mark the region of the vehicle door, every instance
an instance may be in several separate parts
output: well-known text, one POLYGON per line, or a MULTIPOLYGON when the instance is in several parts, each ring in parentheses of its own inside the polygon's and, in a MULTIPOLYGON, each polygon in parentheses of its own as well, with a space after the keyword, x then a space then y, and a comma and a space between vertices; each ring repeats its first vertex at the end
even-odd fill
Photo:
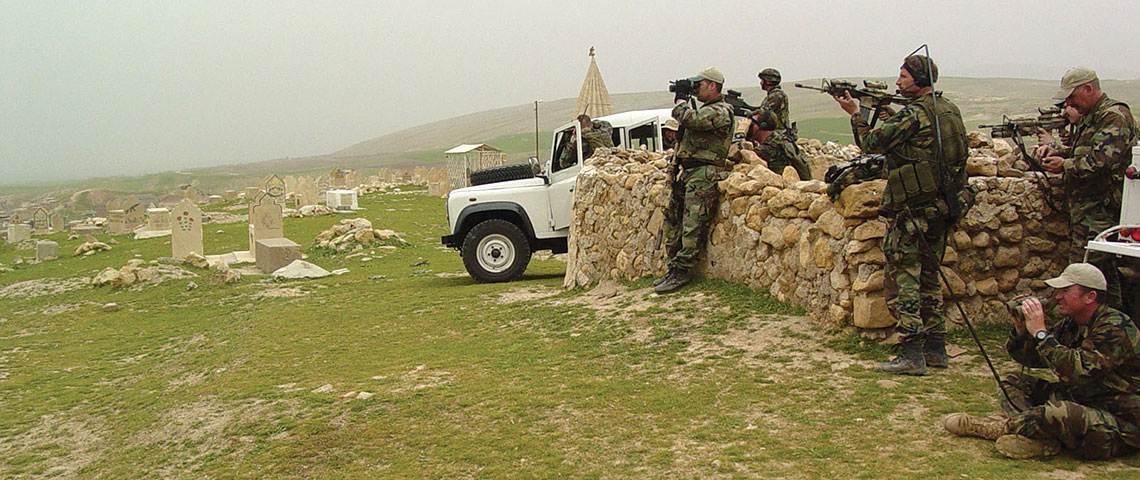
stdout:
POLYGON ((628 126, 628 143, 627 148, 636 149, 644 147, 649 151, 662 151, 662 146, 660 140, 660 126, 657 118, 650 118, 628 126))
MULTIPOLYGON (((573 135, 573 128, 565 128, 556 133, 554 140, 554 147, 552 153, 552 167, 549 180, 548 194, 550 213, 550 229, 559 230, 569 227, 571 215, 571 203, 577 175, 581 170, 583 160, 581 139, 579 135, 573 135), (567 149, 574 149, 568 153, 567 149)), ((569 126, 577 128, 577 121, 569 126)))

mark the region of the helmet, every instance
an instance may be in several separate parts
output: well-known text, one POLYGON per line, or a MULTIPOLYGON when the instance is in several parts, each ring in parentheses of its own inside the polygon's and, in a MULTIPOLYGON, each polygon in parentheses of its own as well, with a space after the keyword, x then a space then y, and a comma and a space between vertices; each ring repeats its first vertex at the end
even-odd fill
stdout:
POLYGON ((923 55, 912 55, 905 58, 902 67, 914 78, 916 86, 923 87, 929 87, 938 80, 938 68, 934 61, 928 57, 923 55))
POLYGON ((763 80, 768 80, 778 84, 781 80, 781 75, 779 71, 773 68, 766 68, 759 72, 758 77, 763 80))
POLYGON ((765 108, 757 110, 753 113, 751 118, 754 125, 756 125, 760 130, 769 131, 773 131, 777 129, 778 119, 774 112, 765 108))

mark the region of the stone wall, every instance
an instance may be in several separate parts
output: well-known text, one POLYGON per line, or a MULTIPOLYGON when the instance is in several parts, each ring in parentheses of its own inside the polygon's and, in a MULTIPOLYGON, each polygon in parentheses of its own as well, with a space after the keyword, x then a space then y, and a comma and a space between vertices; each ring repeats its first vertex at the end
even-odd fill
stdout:
MULTIPOLYGON (((824 181, 801 181, 790 166, 782 175, 771 171, 751 151, 733 151, 737 166, 720 186, 722 201, 699 268, 703 275, 770 289, 772 296, 801 305, 815 319, 835 325, 853 324, 870 330, 894 325, 886 309, 883 286, 885 257, 879 245, 887 226, 877 213, 885 180, 873 181, 847 188, 835 203, 828 198, 824 181)), ((1068 247, 1066 217, 1047 208, 1035 176, 1025 174, 1025 166, 1002 140, 996 144, 976 132, 971 134, 970 183, 979 191, 976 204, 949 237, 943 270, 971 319, 993 317, 1016 292, 1045 290, 1043 279, 1055 275, 1065 266, 1068 247)), ((664 171, 668 159, 659 154, 637 150, 601 150, 587 162, 576 184, 565 287, 590 286, 606 278, 642 278, 664 273, 664 250, 652 250, 668 197, 664 171)), ((817 179, 829 165, 858 156, 858 148, 800 139, 817 179)), ((948 320, 957 323, 960 316, 947 300, 948 320)))

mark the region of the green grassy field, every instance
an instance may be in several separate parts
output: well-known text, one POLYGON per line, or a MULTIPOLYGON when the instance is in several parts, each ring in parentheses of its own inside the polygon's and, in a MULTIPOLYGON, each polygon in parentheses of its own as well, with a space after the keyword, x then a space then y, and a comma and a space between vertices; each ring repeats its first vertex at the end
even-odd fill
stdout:
MULTIPOLYGON (((249 274, 236 284, 219 284, 209 271, 185 267, 197 277, 123 289, 85 285, 101 268, 170 255, 169 238, 136 241, 122 235, 111 251, 77 258, 69 255, 79 241, 50 236, 61 244, 61 259, 0 274, 0 478, 630 478, 1137 478, 1140 458, 1086 464, 1066 455, 1046 461, 1010 461, 1000 457, 989 442, 951 437, 937 425, 941 415, 956 411, 989 413, 995 410, 993 381, 961 331, 950 339, 969 352, 952 360, 952 368, 924 378, 883 377, 868 370, 888 352, 848 331, 826 331, 767 294, 721 281, 701 280, 672 296, 651 295, 647 279, 579 291, 560 290, 566 264, 550 258, 535 259, 522 280, 507 284, 477 284, 464 273, 459 255, 438 245, 446 229, 441 199, 421 194, 372 195, 359 200, 375 227, 400 231, 410 246, 352 257, 311 252, 309 260, 327 269, 348 268, 346 275, 280 282, 249 274), (104 313, 106 302, 119 303, 121 311, 104 313)), ((246 249, 246 223, 204 227, 207 253, 246 249)), ((306 246, 338 216, 285 220, 286 236, 306 246)), ((991 326, 981 333, 994 353, 1005 329, 991 326)), ((32 253, 2 246, 0 264, 32 253)), ((1002 369, 1013 367, 996 354, 1002 369)))

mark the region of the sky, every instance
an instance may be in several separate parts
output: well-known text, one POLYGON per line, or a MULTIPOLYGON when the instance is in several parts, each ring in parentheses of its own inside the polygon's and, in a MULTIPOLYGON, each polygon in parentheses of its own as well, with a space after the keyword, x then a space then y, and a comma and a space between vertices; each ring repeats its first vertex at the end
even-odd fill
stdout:
POLYGON ((1091 65, 1103 78, 1140 79, 1140 45, 1134 32, 1140 15, 1140 1, 822 1, 660 1, 486 2, 435 0, 429 2, 357 1, 104 1, 0 0, 0 185, 144 173, 330 153, 362 141, 424 123, 499 107, 576 97, 589 64, 588 49, 596 46, 598 65, 611 93, 664 90, 669 80, 690 76, 710 65, 724 72, 729 87, 757 86, 756 72, 769 65, 780 69, 786 81, 815 77, 894 76, 903 57, 925 42, 944 76, 1058 78, 1072 65, 1091 65))

